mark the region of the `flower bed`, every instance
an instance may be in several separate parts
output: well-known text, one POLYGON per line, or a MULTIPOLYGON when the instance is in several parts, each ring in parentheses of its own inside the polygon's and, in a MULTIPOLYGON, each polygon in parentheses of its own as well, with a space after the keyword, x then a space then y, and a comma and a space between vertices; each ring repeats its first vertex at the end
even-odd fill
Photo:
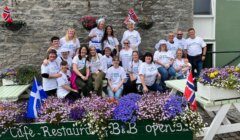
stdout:
MULTIPOLYGON (((44 103, 42 108, 39 113, 39 117, 35 120, 30 120, 24 119, 24 111, 26 111, 26 106, 21 103, 13 103, 9 104, 5 103, 1 103, 2 108, 0 108, 0 118, 1 122, 0 126, 4 126, 2 130, 2 134, 6 134, 6 137, 9 136, 10 130, 14 130, 14 134, 23 129, 32 130, 32 135, 36 136, 40 135, 44 137, 48 135, 57 139, 60 135, 67 138, 70 135, 63 134, 62 125, 67 121, 75 121, 74 125, 68 126, 63 126, 71 129, 75 129, 87 131, 90 136, 89 138, 98 136, 101 139, 114 137, 114 136, 130 138, 140 138, 145 136, 149 136, 154 138, 165 137, 176 137, 187 135, 192 139, 192 132, 196 133, 202 130, 204 126, 201 117, 197 112, 193 112, 187 109, 185 100, 181 97, 176 95, 164 95, 150 94, 140 95, 131 93, 121 98, 118 102, 110 100, 107 98, 103 98, 95 96, 91 98, 85 98, 72 102, 50 97, 44 103), (36 131, 33 127, 37 124, 30 124, 25 128, 24 125, 19 126, 11 125, 21 122, 25 123, 29 121, 33 123, 41 122, 36 131), (15 121, 17 116, 21 121, 15 121), (3 117, 5 116, 12 116, 10 117, 3 117), (49 126, 48 128, 44 126, 49 126)), ((82 136, 80 135, 72 135, 72 138, 82 136)))
POLYGON ((207 99, 210 100, 218 100, 235 98, 239 98, 240 96, 240 68, 238 67, 231 66, 231 67, 228 66, 224 68, 217 68, 203 69, 200 75, 198 86, 198 90, 197 95, 207 99))

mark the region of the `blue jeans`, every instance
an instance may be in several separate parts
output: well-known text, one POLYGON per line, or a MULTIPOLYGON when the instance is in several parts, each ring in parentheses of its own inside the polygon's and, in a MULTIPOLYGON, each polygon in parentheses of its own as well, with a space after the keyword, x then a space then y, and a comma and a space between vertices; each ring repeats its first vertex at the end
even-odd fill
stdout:
POLYGON ((188 56, 188 59, 190 63, 192 66, 192 71, 194 75, 194 77, 198 78, 203 67, 203 65, 202 56, 200 55, 196 55, 198 56, 188 56), (197 72, 196 74, 195 72, 195 68, 197 72))
POLYGON ((161 75, 161 84, 164 89, 165 90, 166 90, 166 86, 165 81, 169 79, 170 78, 174 78, 176 76, 176 72, 174 68, 171 66, 167 69, 163 67, 159 67, 158 70, 158 71, 161 75))
POLYGON ((121 87, 114 93, 110 87, 109 85, 107 89, 108 91, 108 95, 110 98, 114 98, 118 100, 122 94, 123 90, 123 86, 121 87))
POLYGON ((149 86, 147 86, 148 89, 152 91, 156 91, 163 92, 162 86, 159 84, 157 84, 156 81, 153 85, 149 86))

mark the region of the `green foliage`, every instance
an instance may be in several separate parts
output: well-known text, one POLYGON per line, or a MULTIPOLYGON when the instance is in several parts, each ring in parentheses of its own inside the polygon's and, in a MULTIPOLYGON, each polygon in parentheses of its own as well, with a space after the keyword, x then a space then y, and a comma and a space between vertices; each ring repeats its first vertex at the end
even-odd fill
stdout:
POLYGON ((37 79, 40 75, 40 73, 37 68, 33 66, 29 66, 25 65, 26 66, 22 66, 18 68, 17 69, 17 73, 16 78, 19 85, 30 84, 31 84, 32 81, 34 77, 34 75, 37 79))

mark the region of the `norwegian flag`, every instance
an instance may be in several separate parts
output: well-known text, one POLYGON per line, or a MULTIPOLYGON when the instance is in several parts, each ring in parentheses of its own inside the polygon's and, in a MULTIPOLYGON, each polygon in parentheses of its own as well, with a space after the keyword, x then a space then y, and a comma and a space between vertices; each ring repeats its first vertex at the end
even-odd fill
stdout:
POLYGON ((133 8, 131 8, 130 10, 129 8, 128 15, 125 19, 124 22, 124 24, 126 24, 130 21, 128 20, 131 19, 136 22, 140 21, 138 19, 138 17, 135 12, 133 8))
POLYGON ((191 110, 196 111, 197 109, 197 105, 195 96, 196 86, 194 82, 194 78, 192 73, 190 70, 190 74, 188 76, 187 80, 187 84, 185 88, 184 96, 190 104, 190 108, 191 110))
POLYGON ((13 21, 11 17, 10 10, 7 6, 4 8, 3 14, 2 12, 2 17, 6 22, 10 23, 14 22, 13 21))

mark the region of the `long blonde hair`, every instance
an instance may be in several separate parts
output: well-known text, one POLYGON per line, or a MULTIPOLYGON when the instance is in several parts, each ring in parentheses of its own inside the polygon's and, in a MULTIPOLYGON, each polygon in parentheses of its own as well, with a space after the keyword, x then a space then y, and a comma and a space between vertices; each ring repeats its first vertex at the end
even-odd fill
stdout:
POLYGON ((67 42, 70 41, 68 34, 68 33, 70 30, 74 31, 73 41, 75 44, 77 37, 75 29, 71 28, 68 28, 67 32, 66 33, 65 38, 67 42))

